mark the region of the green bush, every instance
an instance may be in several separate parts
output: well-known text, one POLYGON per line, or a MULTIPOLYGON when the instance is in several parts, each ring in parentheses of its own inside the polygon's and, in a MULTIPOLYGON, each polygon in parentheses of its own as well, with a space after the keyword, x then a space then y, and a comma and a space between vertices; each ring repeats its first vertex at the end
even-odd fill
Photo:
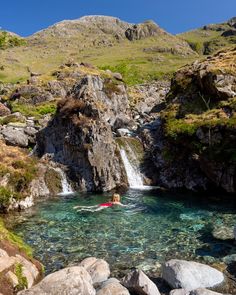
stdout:
POLYGON ((4 187, 0 186, 0 209, 2 208, 6 208, 9 204, 10 200, 13 196, 13 193, 8 189, 4 187))
POLYGON ((26 44, 26 42, 25 40, 18 37, 10 34, 4 31, 0 32, 0 49, 6 49, 12 47, 21 46, 26 44))

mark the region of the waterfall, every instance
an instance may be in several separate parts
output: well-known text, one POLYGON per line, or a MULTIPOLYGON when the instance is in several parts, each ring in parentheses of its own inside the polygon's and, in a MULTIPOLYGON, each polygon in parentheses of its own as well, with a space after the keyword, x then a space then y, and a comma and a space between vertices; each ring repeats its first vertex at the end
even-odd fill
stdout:
POLYGON ((143 182, 141 174, 137 168, 133 167, 128 158, 126 151, 123 149, 121 149, 120 152, 122 160, 124 164, 125 169, 127 174, 129 186, 132 188, 141 189, 145 188, 144 187, 143 182))
POLYGON ((61 178, 62 192, 61 191, 60 195, 65 195, 74 193, 68 181, 65 173, 61 168, 57 167, 56 169, 55 167, 55 171, 56 171, 60 174, 61 178))

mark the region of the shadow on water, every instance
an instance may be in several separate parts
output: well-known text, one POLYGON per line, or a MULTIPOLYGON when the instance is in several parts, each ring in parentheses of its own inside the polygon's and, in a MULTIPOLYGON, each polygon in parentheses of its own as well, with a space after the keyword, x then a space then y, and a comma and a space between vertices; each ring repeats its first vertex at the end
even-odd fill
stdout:
POLYGON ((124 275, 131 267, 139 267, 154 276, 159 271, 160 263, 171 258, 193 259, 201 261, 206 257, 210 257, 215 262, 220 262, 222 258, 232 252, 236 253, 236 247, 228 241, 219 241, 213 238, 211 232, 214 224, 230 226, 235 223, 236 208, 234 199, 226 196, 219 202, 220 195, 210 195, 183 193, 170 193, 159 189, 147 191, 130 190, 123 195, 122 202, 128 206, 124 208, 118 207, 108 208, 98 212, 78 212, 72 208, 77 205, 86 206, 93 206, 97 204, 107 202, 110 194, 78 194, 53 198, 38 204, 33 208, 21 213, 17 213, 8 219, 8 222, 15 231, 23 237, 25 241, 31 245, 35 252, 35 256, 45 264, 47 274, 48 273, 80 261, 84 258, 90 256, 97 256, 105 259, 111 264, 113 275, 124 275))

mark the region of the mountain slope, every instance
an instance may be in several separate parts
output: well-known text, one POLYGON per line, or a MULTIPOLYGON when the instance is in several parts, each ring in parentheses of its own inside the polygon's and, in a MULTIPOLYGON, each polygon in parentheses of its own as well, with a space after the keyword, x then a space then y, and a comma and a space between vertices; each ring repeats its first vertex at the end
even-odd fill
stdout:
POLYGON ((15 81, 27 79, 29 75, 27 67, 32 71, 42 73, 55 69, 59 65, 71 59, 77 62, 87 62, 92 63, 102 68, 110 68, 121 71, 128 83, 133 84, 157 77, 171 74, 178 68, 184 64, 195 59, 196 55, 186 42, 166 32, 153 22, 149 21, 141 24, 135 25, 124 22, 116 18, 103 16, 86 16, 77 20, 63 21, 54 25, 31 36, 26 38, 27 46, 5 50, 1 52, 0 65, 4 66, 4 70, 0 72, 0 80, 5 81, 15 81), (131 77, 128 73, 132 73, 131 77))
POLYGON ((195 30, 180 34, 179 36, 188 42, 192 48, 194 50, 201 54, 207 55, 211 54, 224 47, 229 46, 236 43, 236 17, 229 19, 229 21, 224 23, 207 25, 201 28, 195 30))

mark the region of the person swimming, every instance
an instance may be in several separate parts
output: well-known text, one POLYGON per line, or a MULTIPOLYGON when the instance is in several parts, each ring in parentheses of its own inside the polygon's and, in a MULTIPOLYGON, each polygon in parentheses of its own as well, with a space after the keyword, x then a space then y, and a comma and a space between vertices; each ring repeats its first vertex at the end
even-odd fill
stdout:
POLYGON ((120 201, 121 198, 119 194, 115 193, 116 194, 113 194, 111 199, 110 201, 106 203, 102 203, 94 206, 76 206, 72 208, 76 209, 80 209, 77 211, 88 211, 93 212, 102 210, 106 208, 113 207, 111 206, 117 205, 122 207, 126 207, 126 205, 122 204, 120 201))

